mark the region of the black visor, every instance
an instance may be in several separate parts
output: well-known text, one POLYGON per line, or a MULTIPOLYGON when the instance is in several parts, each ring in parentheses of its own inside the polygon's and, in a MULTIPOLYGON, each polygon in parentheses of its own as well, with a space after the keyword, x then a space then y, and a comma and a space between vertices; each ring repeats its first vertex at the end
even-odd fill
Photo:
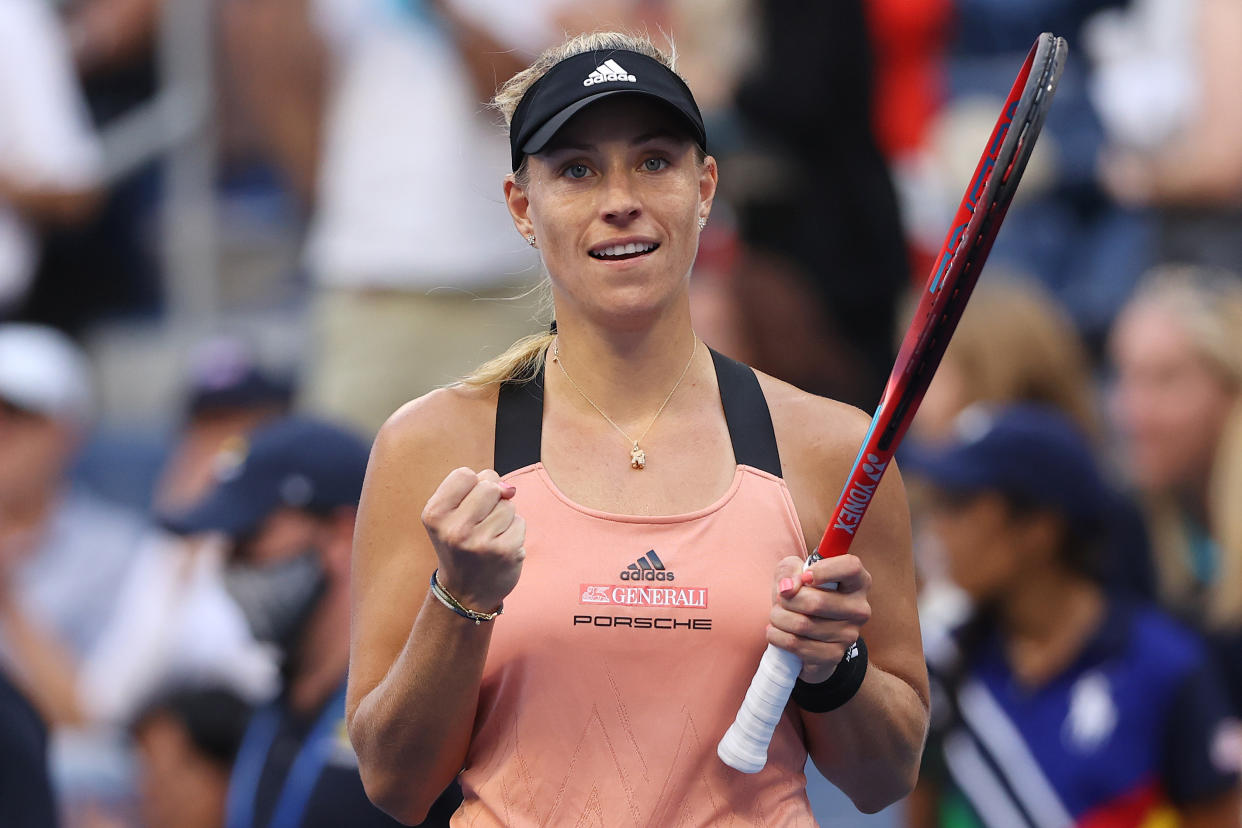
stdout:
POLYGON ((609 96, 627 93, 645 95, 663 101, 684 118, 694 140, 706 153, 706 136, 702 117, 689 89, 678 75, 653 58, 629 50, 600 50, 572 56, 556 64, 525 93, 512 118, 510 128, 512 167, 516 172, 525 156, 541 151, 560 128, 579 111, 594 102, 609 96))

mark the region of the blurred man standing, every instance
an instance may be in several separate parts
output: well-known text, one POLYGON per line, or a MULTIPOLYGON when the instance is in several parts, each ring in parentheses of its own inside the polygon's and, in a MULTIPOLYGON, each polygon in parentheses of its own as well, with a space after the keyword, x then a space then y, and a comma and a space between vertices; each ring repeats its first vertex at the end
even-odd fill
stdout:
POLYGON ((486 107, 498 83, 525 66, 527 60, 561 34, 556 14, 572 5, 565 0, 258 0, 228 5, 226 31, 233 64, 250 68, 238 90, 299 190, 313 192, 304 262, 314 284, 312 353, 300 402, 308 409, 372 433, 399 405, 465 373, 521 336, 535 332, 533 302, 512 300, 534 281, 535 253, 514 235, 498 183, 507 170, 507 147, 486 107))
MULTIPOLYGON (((256 712, 241 743, 230 784, 226 825, 232 828, 275 826, 386 826, 396 824, 367 800, 344 725, 344 701, 349 642, 349 579, 353 526, 368 457, 368 446, 350 433, 320 421, 292 416, 265 425, 219 457, 216 486, 196 506, 165 521, 173 531, 188 535, 212 532, 226 534, 232 545, 226 581, 257 637, 272 643, 281 650, 284 686, 277 700, 256 712)), ((424 825, 446 825, 461 796, 455 787, 443 796, 424 825)))
POLYGON ((144 546, 160 542, 156 533, 138 517, 66 482, 67 470, 94 417, 90 373, 85 357, 69 339, 47 327, 19 324, 0 324, 0 659, 8 661, 19 683, 25 686, 49 722, 70 723, 82 719, 72 669, 57 669, 57 661, 76 665, 98 645, 108 619, 114 614, 126 573, 144 546))

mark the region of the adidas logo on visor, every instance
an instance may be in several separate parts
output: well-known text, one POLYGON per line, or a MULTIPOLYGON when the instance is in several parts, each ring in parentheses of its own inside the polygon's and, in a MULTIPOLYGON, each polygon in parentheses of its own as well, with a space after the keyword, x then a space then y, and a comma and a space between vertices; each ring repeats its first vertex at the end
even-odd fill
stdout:
POLYGON ((609 59, 599 66, 583 81, 583 85, 588 87, 596 84, 608 82, 636 82, 638 78, 628 72, 613 60, 609 59))
POLYGON ((624 581, 674 581, 674 575, 673 571, 668 571, 654 550, 650 550, 647 554, 639 558, 619 574, 620 579, 624 581))

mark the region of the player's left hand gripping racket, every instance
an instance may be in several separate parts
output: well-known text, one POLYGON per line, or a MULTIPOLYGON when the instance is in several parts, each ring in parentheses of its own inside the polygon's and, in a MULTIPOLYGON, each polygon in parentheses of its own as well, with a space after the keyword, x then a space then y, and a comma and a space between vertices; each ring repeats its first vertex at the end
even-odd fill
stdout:
MULTIPOLYGON (((911 421, 939 363, 998 232, 1045 119, 1066 60, 1066 41, 1045 32, 1036 40, 1014 84, 931 273, 866 436, 822 540, 806 563, 846 553, 882 476, 911 421)), ((765 765, 768 746, 803 665, 796 655, 769 644, 735 720, 718 745, 717 754, 727 765, 746 773, 757 773, 765 765)))

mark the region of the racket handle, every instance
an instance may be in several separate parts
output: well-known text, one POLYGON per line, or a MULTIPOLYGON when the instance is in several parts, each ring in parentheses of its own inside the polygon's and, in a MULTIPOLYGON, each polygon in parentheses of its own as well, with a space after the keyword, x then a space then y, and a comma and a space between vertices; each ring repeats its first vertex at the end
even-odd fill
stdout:
POLYGON ((734 722, 719 743, 717 749, 718 756, 727 765, 744 773, 757 773, 766 765, 767 750, 775 729, 780 720, 803 664, 797 655, 769 644, 766 649, 734 722))

